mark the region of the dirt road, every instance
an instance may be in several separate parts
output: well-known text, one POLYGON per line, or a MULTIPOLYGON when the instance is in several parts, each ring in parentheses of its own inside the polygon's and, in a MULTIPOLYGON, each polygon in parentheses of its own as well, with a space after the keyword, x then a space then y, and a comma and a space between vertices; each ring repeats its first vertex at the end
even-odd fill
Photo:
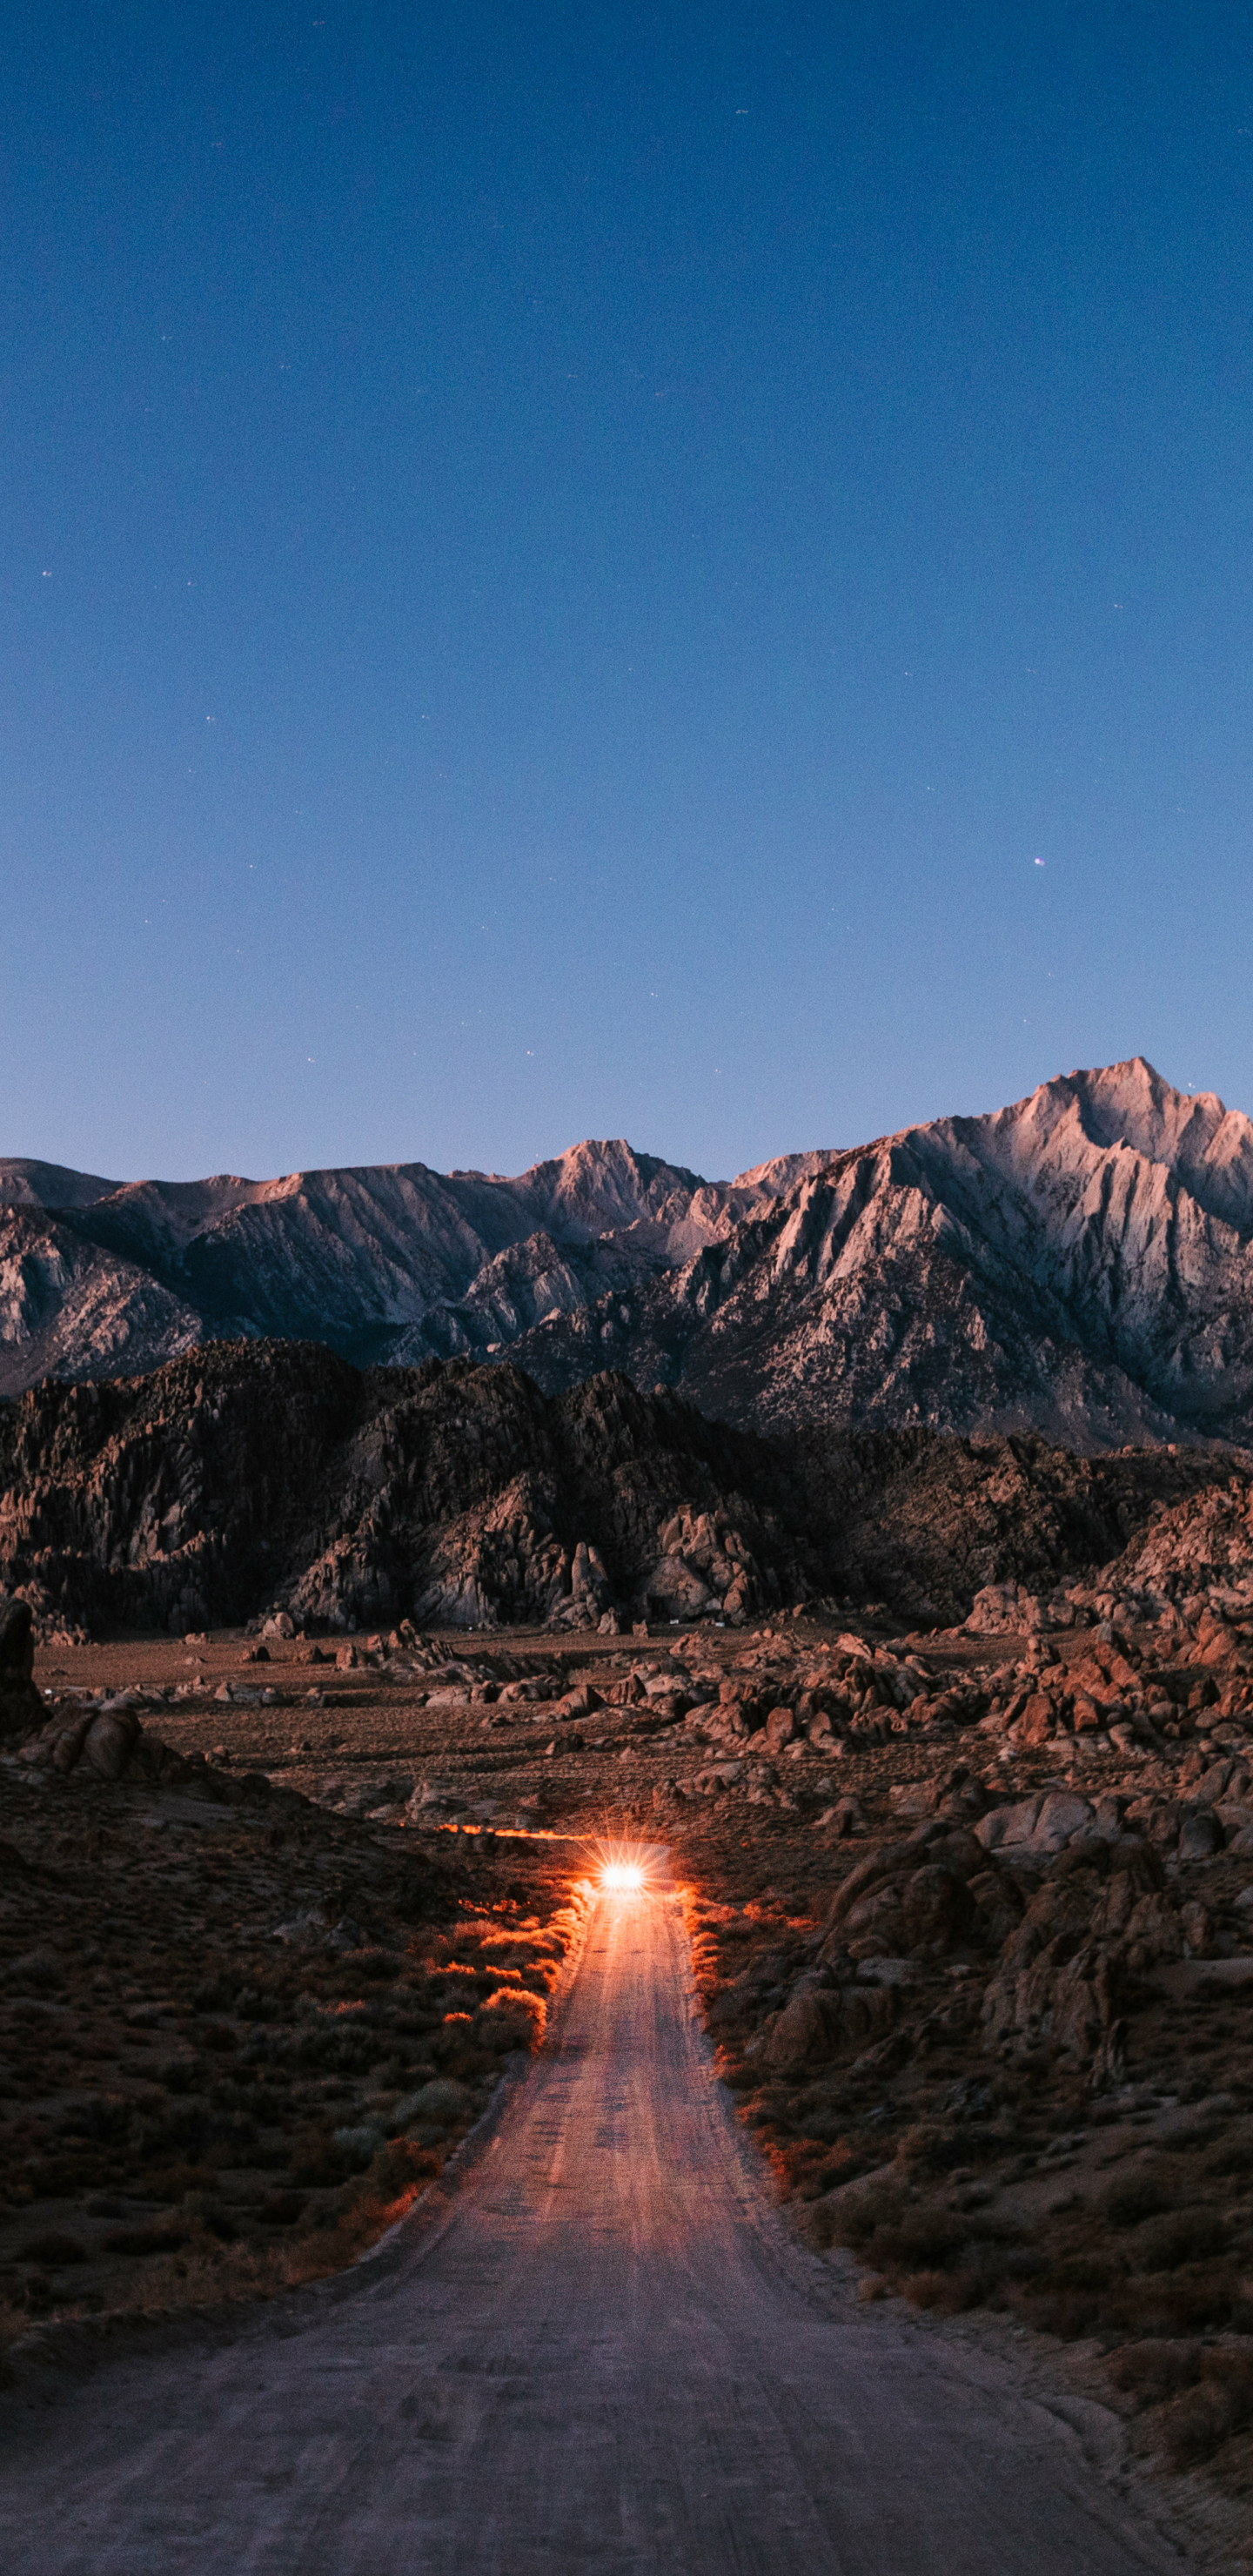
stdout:
POLYGON ((0 2552, 8 2576, 297 2576, 569 2576, 582 2569, 699 2576, 1122 2576, 1180 2565, 1150 2529, 1130 2522, 1064 2422, 1016 2392, 993 2359, 884 2311, 841 2312, 822 2271, 784 2243, 712 2087, 688 2001, 689 1964, 675 1896, 664 1889, 600 1899, 554 2054, 537 2067, 439 2226, 401 2237, 313 2300, 265 2311, 229 2346, 115 2360, 50 2409, 6 2414, 0 2552))

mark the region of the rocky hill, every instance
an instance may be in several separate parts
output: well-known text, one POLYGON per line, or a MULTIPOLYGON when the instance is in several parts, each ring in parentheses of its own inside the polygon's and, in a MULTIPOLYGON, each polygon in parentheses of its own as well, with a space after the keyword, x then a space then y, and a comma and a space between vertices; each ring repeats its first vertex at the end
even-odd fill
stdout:
POLYGON ((811 1601, 832 1609, 881 1601, 912 1621, 959 1620, 988 1585, 1023 1586, 1043 1595, 1134 1547, 1156 1516, 1188 1509, 1249 1479, 1249 1461, 1211 1448, 1162 1448, 1085 1460, 1031 1435, 972 1440, 920 1430, 775 1439, 709 1420, 672 1393, 644 1394, 613 1372, 549 1398, 516 1366, 431 1361, 416 1369, 359 1370, 318 1344, 214 1343, 141 1378, 72 1386, 50 1381, 0 1405, 0 1592, 28 1600, 44 1632, 164 1628, 175 1633, 283 1614, 310 1632, 398 1624, 616 1626, 640 1618, 742 1622, 754 1614, 811 1601))
POLYGON ((96 1381, 148 1368, 218 1337, 316 1338, 354 1364, 414 1365, 429 1357, 516 1358, 545 1393, 566 1392, 606 1367, 681 1391, 704 1412, 770 1432, 836 1425, 1037 1430, 1089 1452, 1152 1440, 1247 1439, 1253 1420, 1253 1124, 1210 1095, 1183 1096, 1138 1060, 1055 1080, 995 1115, 938 1120, 852 1150, 799 1153, 718 1184, 615 1143, 585 1143, 515 1179, 405 1165, 290 1175, 282 1180, 120 1184, 31 1162, 0 1163, 0 1389, 13 1392, 45 1376, 96 1381))

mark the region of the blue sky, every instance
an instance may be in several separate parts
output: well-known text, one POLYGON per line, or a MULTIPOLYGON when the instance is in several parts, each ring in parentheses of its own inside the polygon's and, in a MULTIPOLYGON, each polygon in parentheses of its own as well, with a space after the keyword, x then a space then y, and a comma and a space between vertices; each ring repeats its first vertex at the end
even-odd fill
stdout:
POLYGON ((1015 1097, 1052 1072, 1143 1051, 1172 1079, 1253 1110, 1249 879, 1253 646, 1253 30, 1229 7, 649 6, 189 8, 93 0, 9 14, 1 31, 0 262, 0 1147, 131 1177, 409 1158, 513 1170, 586 1134, 617 1134, 709 1173, 1015 1097))

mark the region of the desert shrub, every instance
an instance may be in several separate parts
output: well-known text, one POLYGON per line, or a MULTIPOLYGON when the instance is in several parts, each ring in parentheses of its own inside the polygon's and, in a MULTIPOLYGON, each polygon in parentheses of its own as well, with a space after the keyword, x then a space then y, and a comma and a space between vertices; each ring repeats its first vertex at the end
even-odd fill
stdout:
POLYGON ((911 2274, 943 2268, 971 2240, 970 2224, 945 2208, 911 2201, 905 2191, 888 2183, 845 2194, 830 2215, 828 2241, 847 2244, 878 2268, 911 2274))
POLYGON ((208 2089, 207 2098, 212 2110, 225 2112, 242 2111, 255 2117, 259 2115, 265 2096, 254 2081, 240 2081, 233 2075, 216 2079, 208 2089))
POLYGON ((877 2227, 869 2245, 870 2259, 882 2268, 908 2271, 936 2269, 951 2263, 972 2238, 969 2222, 944 2209, 923 2204, 904 2213, 897 2221, 886 2220, 877 2227))
POLYGON ((345 1996, 355 1995, 361 1983, 372 1984, 392 1982, 399 1976, 401 1963, 393 1953, 379 1949, 369 1949, 357 1952, 344 1961, 335 1978, 336 1990, 345 1996))
POLYGON ((106 2252, 135 2257, 172 2252, 186 2242, 186 2232, 166 2225, 156 2226, 136 2226, 110 2230, 103 2239, 106 2252))
POLYGON ((1120 2276, 1122 2267, 1117 2258, 1097 2252, 1078 2252, 1063 2256, 1048 2265, 1040 2277, 1040 2287, 1050 2292, 1097 2291, 1110 2287, 1120 2276))
POLYGON ((25 2178, 32 2197, 39 2199, 69 2199, 98 2180, 109 2162, 96 2149, 84 2149, 73 2155, 52 2156, 26 2165, 25 2178))
POLYGON ((132 2107, 127 2099, 106 2096, 93 2098, 67 2110, 60 2124, 64 2135, 103 2145, 120 2142, 126 2135, 130 2122, 132 2107))
POLYGON ((313 2188, 326 2188, 342 2183, 353 2168, 353 2161, 336 2142, 328 2125, 315 2124, 300 2132, 292 2142, 288 2162, 290 2177, 293 2185, 313 2188))
POLYGON ((227 2011, 232 2009, 238 1989, 237 1979, 220 1975, 211 1981, 202 1984, 194 1990, 190 1998, 193 2011, 199 2013, 227 2011))
POLYGON ((370 2185, 388 2199, 397 2198, 421 2183, 437 2176, 442 2169, 443 2157, 440 2151, 403 2138, 393 2140, 376 2156, 370 2170, 370 2185))
POLYGON ((19 2259, 57 2266, 76 2264, 86 2260, 86 2250, 79 2240, 64 2232, 48 2231, 26 2241, 19 2250, 19 2259))
POLYGON ((895 2224, 907 2205, 907 2194, 899 2184, 881 2183, 842 2196, 838 2204, 828 2212, 830 2228, 829 2242, 842 2244, 859 2253, 866 2253, 880 2226, 895 2224))
MULTIPOLYGON (((202 2163, 185 2158, 176 2160, 165 2166, 147 2169, 144 2176, 144 2194, 147 2199, 166 2202, 181 2201, 188 2192, 201 2186, 205 2179, 205 2168, 202 2163)), ((121 2208, 102 2207, 99 2214, 122 2216, 121 2208)))
POLYGON ((803 2142, 814 2161, 809 2163, 798 2181, 797 2190, 802 2199, 812 2200, 856 2178, 872 2160, 865 2151, 840 2138, 815 2140, 811 2138, 803 2142))
POLYGON ((1103 2322, 1128 2336, 1188 2336, 1228 2324, 1231 2315, 1234 2284, 1229 2263, 1213 2263, 1151 2275, 1136 2273, 1120 2282, 1107 2296, 1103 2305, 1103 2322))
POLYGON ((812 2244, 820 2250, 828 2250, 834 2243, 847 2244, 849 2240, 842 2231, 838 2209, 830 2198, 820 2198, 809 2206, 805 2214, 805 2231, 812 2244))
POLYGON ((1253 2133, 1246 2132, 1225 2139, 1206 2156, 1204 2168, 1207 2174, 1220 2178, 1242 2176, 1253 2172, 1253 2133))
POLYGON ((1113 2385, 1145 2406, 1158 2404, 1194 2383, 1200 2373, 1203 2356, 1202 2347, 1193 2342, 1153 2338, 1123 2345, 1110 2356, 1108 2366, 1113 2385))
POLYGON ((1226 2231, 1217 2213, 1200 2207, 1170 2212, 1142 2223, 1134 2234, 1133 2258, 1148 2272, 1173 2271, 1190 2262, 1203 2261, 1220 2253, 1226 2241, 1226 2231))
POLYGON ((974 2124, 944 2124, 923 2122, 906 2130, 897 2149, 897 2160, 908 2170, 924 2175, 941 2176, 959 2167, 984 2161, 1005 2143, 986 2127, 974 2124))
POLYGON ((240 2233, 240 2228, 233 2213, 220 2203, 210 2202, 204 2214, 202 2225, 204 2233, 224 2244, 234 2244, 240 2233))
POLYGON ((1172 2211, 1176 2204, 1176 2192, 1167 2176, 1158 2169, 1146 2166, 1125 2173, 1108 2186, 1102 2202, 1103 2214, 1108 2224, 1118 2229, 1130 2228, 1149 2218, 1172 2211))
POLYGON ((201 2079, 196 2063, 177 2060, 168 2060, 160 2063, 154 2070, 155 2078, 170 2096, 183 2096, 197 2087, 201 2079))
POLYGON ((361 2172, 371 2165, 382 2144, 382 2132, 372 2122, 344 2125, 333 2132, 333 2143, 352 2170, 361 2172))
POLYGON ((473 2116, 474 2096, 461 2084, 447 2078, 432 2078, 394 2106, 390 2124, 395 2131, 402 2132, 415 2122, 427 2128, 449 2128, 463 2125, 473 2116))
POLYGON ((272 2192, 259 2206, 258 2214, 265 2223, 286 2228, 296 2223, 302 2216, 307 2206, 306 2196, 298 2191, 272 2192))
POLYGON ((361 2072, 371 2061, 377 2051, 377 2036, 371 2026, 355 2026, 350 2022, 325 2023, 320 2021, 300 2034, 294 2053, 300 2067, 344 2074, 361 2072))
POLYGON ((498 2051, 536 2048, 543 2036, 546 2018, 545 2004, 540 1997, 524 1989, 502 1986, 488 1996, 477 2017, 476 2035, 488 2048, 498 2051))
POLYGON ((903 2294, 913 2305, 945 2314, 959 2313, 978 2304, 986 2294, 986 2285, 975 2272, 963 2270, 953 2271, 923 2271, 907 2277, 901 2285, 903 2294))
POLYGON ((207 2143, 215 2127, 206 2100, 193 2098, 174 2104, 162 2111, 134 2115, 127 2143, 134 2157, 145 2160, 177 2150, 194 2154, 207 2143))
POLYGON ((743 2037, 750 2031, 757 2016, 757 1999, 739 1987, 729 1987, 714 1998, 706 2014, 707 2027, 712 2035, 723 2038, 743 2037))
POLYGON ((290 1987, 285 1986, 281 1989, 269 1988, 262 1990, 252 1988, 243 1990, 238 1996, 234 2007, 237 2017, 255 2024, 272 2024, 290 2010, 290 1987))
POLYGON ((463 2012, 449 2012, 431 2038, 431 2054, 449 2077, 471 2079, 484 2073, 491 2062, 487 2052, 478 2042, 474 2018, 463 2012))
POLYGON ((1204 2353, 1199 2381, 1163 2405, 1157 2424, 1170 2465, 1177 2470, 1189 2469, 1212 2456, 1231 2435, 1253 2424, 1253 2352, 1215 2347, 1204 2353))
POLYGON ((1076 2290, 1054 2292, 1046 2288, 1036 2296, 1037 2285, 1032 2284, 1032 2303, 1029 2313, 1034 2326, 1063 2340, 1074 2340, 1086 2337, 1097 2329, 1103 2317, 1103 2304, 1099 2292, 1076 2290))

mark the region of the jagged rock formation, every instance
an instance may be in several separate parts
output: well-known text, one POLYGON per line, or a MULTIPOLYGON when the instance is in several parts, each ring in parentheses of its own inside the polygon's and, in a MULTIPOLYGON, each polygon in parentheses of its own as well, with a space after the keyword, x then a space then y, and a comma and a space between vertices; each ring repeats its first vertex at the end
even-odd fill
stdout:
POLYGON ((543 1319, 583 1309, 611 1290, 621 1298, 692 1255, 724 1229, 763 1208, 825 1158, 800 1154, 719 1186, 618 1143, 584 1144, 514 1180, 467 1172, 440 1176, 420 1164, 324 1171, 260 1183, 222 1176, 204 1182, 120 1184, 27 1161, 0 1163, 0 1391, 12 1391, 45 1375, 96 1379, 143 1370, 208 1339, 242 1335, 318 1339, 357 1363, 417 1363, 429 1356, 496 1353, 543 1319))
POLYGON ((23 1595, 47 1624, 192 1629, 280 1609, 309 1629, 378 1626, 406 1615, 468 1626, 575 1618, 594 1626, 615 1599, 665 1615, 651 1585, 667 1586, 659 1528, 684 1504, 693 1562, 725 1552, 733 1612, 814 1589, 814 1549, 787 1511, 775 1460, 761 1442, 710 1423, 670 1396, 646 1397, 611 1375, 549 1402, 518 1370, 432 1362, 417 1370, 358 1371, 317 1344, 215 1344, 142 1379, 68 1388, 51 1381, 0 1408, 0 1588, 23 1595))
MULTIPOLYGON (((966 1617, 975 1596, 994 1584, 1023 1595, 1015 1616, 986 1622, 990 1627, 1040 1625, 1042 1600, 1137 1546, 1154 1515, 1207 1508, 1229 1482, 1246 1494, 1253 1461, 1224 1450, 1162 1446, 1087 1458, 1031 1434, 968 1438, 918 1430, 825 1434, 812 1430, 785 1444, 811 1526, 821 1536, 826 1589, 855 1598, 881 1599, 922 1624, 966 1617)), ((1121 1593, 1135 1589, 1129 1579, 1114 1586, 1121 1593)))
POLYGON ((568 1382, 597 1350, 601 1360, 677 1382, 702 1408, 774 1429, 816 1421, 1040 1429, 1083 1450, 1179 1436, 1246 1437, 1253 1398, 1253 1124, 1210 1095, 1184 1097, 1141 1061, 1059 1079, 993 1117, 942 1120, 825 1160, 767 1209, 738 1223, 636 1298, 628 1321, 616 1317, 612 1299, 523 1338, 516 1355, 549 1386, 568 1382))
POLYGON ((851 1151, 794 1154, 720 1185, 617 1144, 586 1144, 515 1179, 404 1166, 291 1175, 282 1180, 122 1185, 33 1163, 0 1163, 0 1387, 13 1391, 47 1374, 93 1380, 145 1368, 218 1336, 315 1337, 356 1363, 415 1364, 430 1356, 515 1357, 549 1395, 615 1366, 642 1384, 675 1386, 706 1412, 771 1431, 812 1424, 1039 1430, 1088 1452, 1146 1440, 1253 1437, 1253 1124, 1210 1095, 1181 1096, 1138 1058, 1101 1071, 1068 1075, 993 1116, 937 1120, 851 1151))
POLYGON ((646 1395, 612 1372, 550 1398, 516 1367, 430 1362, 415 1370, 358 1370, 318 1344, 214 1343, 139 1379, 67 1386, 52 1380, 0 1405, 0 1589, 27 1601, 48 1635, 78 1621, 97 1631, 163 1627, 177 1633, 277 1614, 311 1631, 398 1623, 595 1625, 623 1617, 740 1622, 752 1613, 805 1600, 881 1600, 914 1621, 961 1619, 982 1587, 1007 1582, 1045 1593, 1118 1555, 1149 1530, 1150 1516, 1236 1483, 1247 1498, 1250 1468, 1229 1451, 1165 1449, 1087 1460, 1030 1437, 973 1441, 923 1431, 769 1439, 708 1420, 671 1393, 646 1395))

